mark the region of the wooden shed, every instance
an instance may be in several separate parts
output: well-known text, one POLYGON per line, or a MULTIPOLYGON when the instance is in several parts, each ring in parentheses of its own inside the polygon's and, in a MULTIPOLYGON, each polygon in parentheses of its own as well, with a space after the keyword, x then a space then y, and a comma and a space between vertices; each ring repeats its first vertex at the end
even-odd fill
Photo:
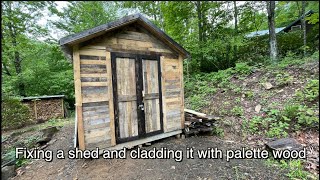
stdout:
POLYGON ((175 135, 180 134, 184 125, 183 59, 189 56, 188 52, 148 20, 140 14, 135 14, 120 19, 79 33, 62 38, 59 42, 64 53, 73 61, 75 89, 77 146, 81 149, 94 149, 98 147, 102 149, 119 149, 125 147, 130 147, 175 135))

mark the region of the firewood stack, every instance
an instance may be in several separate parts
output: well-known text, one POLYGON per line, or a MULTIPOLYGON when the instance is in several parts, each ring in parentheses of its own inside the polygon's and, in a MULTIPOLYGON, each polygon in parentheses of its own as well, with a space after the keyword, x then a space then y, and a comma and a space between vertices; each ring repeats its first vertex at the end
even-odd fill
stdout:
POLYGON ((209 116, 203 113, 202 113, 187 109, 184 109, 185 115, 185 126, 184 131, 185 135, 197 134, 201 132, 212 132, 214 127, 215 127, 216 120, 219 120, 220 118, 221 117, 213 116, 209 116))

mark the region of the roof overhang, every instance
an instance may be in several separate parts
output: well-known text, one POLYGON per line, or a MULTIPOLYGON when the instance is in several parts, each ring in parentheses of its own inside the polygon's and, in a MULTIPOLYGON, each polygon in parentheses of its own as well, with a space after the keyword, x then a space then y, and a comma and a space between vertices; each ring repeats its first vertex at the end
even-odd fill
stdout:
POLYGON ((126 16, 116 21, 101 25, 94 28, 83 31, 60 39, 59 42, 62 50, 67 58, 72 60, 72 46, 88 40, 99 36, 125 26, 133 23, 137 23, 145 28, 152 34, 159 39, 164 43, 177 52, 183 56, 184 59, 190 57, 189 53, 180 45, 176 42, 170 37, 145 17, 138 13, 133 15, 126 16))

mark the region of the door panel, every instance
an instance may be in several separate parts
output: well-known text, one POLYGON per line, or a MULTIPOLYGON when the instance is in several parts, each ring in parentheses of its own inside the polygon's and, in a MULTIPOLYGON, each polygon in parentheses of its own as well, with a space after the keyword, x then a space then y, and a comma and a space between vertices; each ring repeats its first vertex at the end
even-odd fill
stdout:
POLYGON ((160 60, 159 56, 148 56, 135 54, 117 53, 111 53, 112 69, 112 76, 114 100, 115 127, 116 135, 116 142, 121 143, 158 134, 163 132, 162 111, 161 86, 160 60))
POLYGON ((135 59, 125 58, 116 58, 117 87, 118 107, 118 111, 119 111, 118 115, 119 133, 119 138, 124 139, 122 138, 127 138, 135 136, 138 136, 138 128, 137 107, 136 84, 135 59))
POLYGON ((145 125, 146 133, 148 133, 156 131, 161 130, 160 121, 160 117, 159 86, 159 82, 158 61, 145 59, 142 59, 143 79, 143 89, 144 87, 143 96, 144 107, 145 117, 145 125))

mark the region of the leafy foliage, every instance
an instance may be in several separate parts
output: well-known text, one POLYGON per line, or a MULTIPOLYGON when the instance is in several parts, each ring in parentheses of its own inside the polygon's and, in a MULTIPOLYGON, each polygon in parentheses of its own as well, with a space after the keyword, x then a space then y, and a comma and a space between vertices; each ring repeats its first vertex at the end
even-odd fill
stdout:
POLYGON ((30 112, 29 108, 25 105, 21 103, 19 99, 14 97, 4 96, 6 97, 3 97, 1 105, 2 109, 2 116, 1 127, 4 129, 9 129, 18 128, 28 124, 32 123, 30 112))

